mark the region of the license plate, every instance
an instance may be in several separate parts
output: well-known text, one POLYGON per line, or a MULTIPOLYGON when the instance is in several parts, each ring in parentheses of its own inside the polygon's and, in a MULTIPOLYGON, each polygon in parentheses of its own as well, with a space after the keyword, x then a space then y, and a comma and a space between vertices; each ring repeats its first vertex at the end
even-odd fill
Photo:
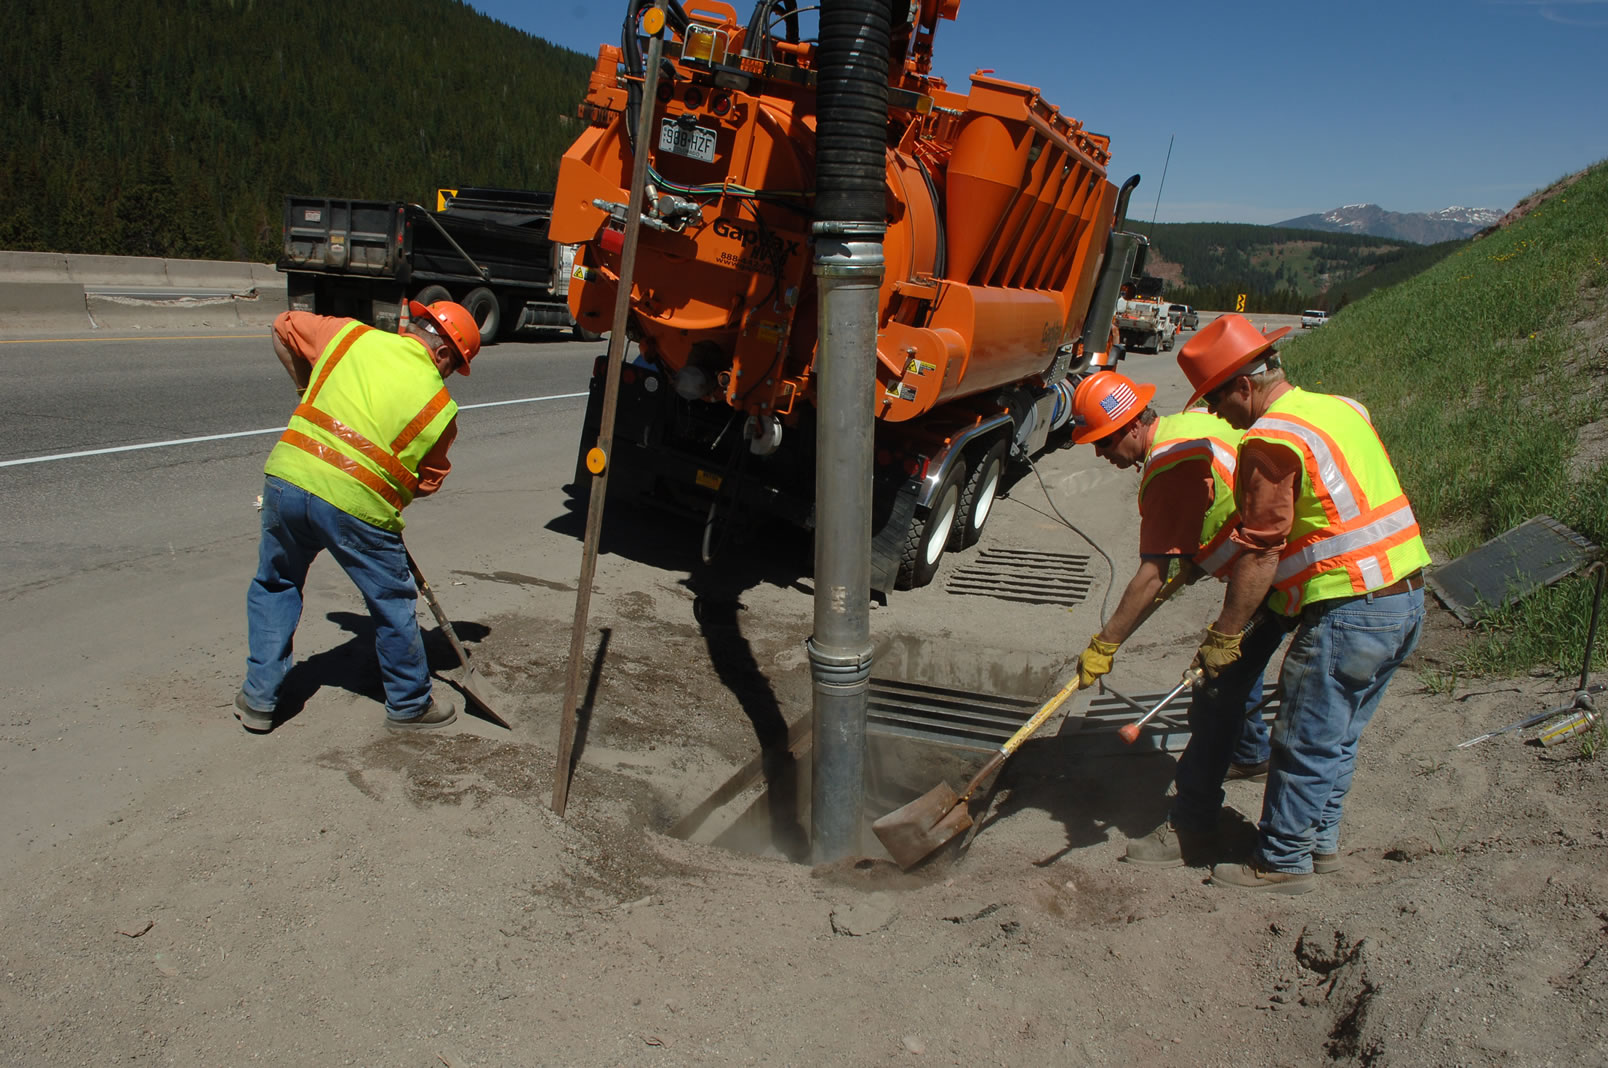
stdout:
POLYGON ((664 119, 661 125, 659 150, 704 162, 713 162, 715 158, 716 136, 713 129, 698 126, 686 127, 672 119, 664 119))

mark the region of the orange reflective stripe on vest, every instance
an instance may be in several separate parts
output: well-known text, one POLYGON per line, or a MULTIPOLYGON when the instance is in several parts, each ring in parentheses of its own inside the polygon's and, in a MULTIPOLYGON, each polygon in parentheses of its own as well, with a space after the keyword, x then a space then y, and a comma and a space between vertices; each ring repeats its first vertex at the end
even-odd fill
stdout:
POLYGON ((343 327, 314 366, 313 380, 264 468, 269 474, 282 477, 359 519, 383 529, 399 531, 404 527, 401 512, 419 491, 419 464, 432 452, 457 410, 427 349, 415 339, 394 335, 352 322, 343 327))
POLYGON ((1328 434, 1312 424, 1286 414, 1268 414, 1258 420, 1254 430, 1258 437, 1289 441, 1301 453, 1313 486, 1331 521, 1342 524, 1355 522, 1366 507, 1365 497, 1341 451, 1328 434))
POLYGON ((326 360, 315 381, 310 384, 303 396, 303 403, 311 404, 335 367, 361 336, 375 328, 359 324, 351 329, 339 342, 326 360))
POLYGON ((349 457, 293 429, 288 429, 282 435, 281 440, 328 464, 360 482, 398 509, 404 507, 401 495, 381 477, 349 457))
MULTIPOLYGON (((292 414, 312 423, 356 448, 366 457, 384 469, 394 482, 404 488, 410 495, 416 491, 419 481, 417 475, 405 467, 395 454, 402 446, 394 446, 392 451, 388 451, 324 412, 304 402, 292 414)), ((425 418, 422 423, 416 418, 417 427, 406 439, 411 440, 431 419, 425 418)), ((431 418, 442 409, 440 405, 427 410, 431 418)))
POLYGON ((435 418, 451 401, 450 395, 444 387, 423 408, 391 443, 391 452, 400 454, 435 418))
POLYGON ((1344 566, 1364 590, 1389 585, 1396 580, 1383 556, 1387 550, 1419 535, 1419 528, 1407 498, 1403 495, 1349 527, 1317 532, 1300 542, 1288 546, 1277 567, 1274 587, 1288 588, 1300 585, 1320 572, 1344 566))
POLYGON ((1365 407, 1348 398, 1310 393, 1296 389, 1282 396, 1248 431, 1246 441, 1257 439, 1291 448, 1301 459, 1303 475, 1294 524, 1275 570, 1272 607, 1285 614, 1293 614, 1309 602, 1381 589, 1428 562, 1419 525, 1365 407))

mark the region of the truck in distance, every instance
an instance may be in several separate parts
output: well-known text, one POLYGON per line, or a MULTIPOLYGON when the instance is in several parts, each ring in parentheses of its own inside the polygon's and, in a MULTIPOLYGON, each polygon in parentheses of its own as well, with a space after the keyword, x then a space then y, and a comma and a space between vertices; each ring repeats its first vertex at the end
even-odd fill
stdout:
POLYGON ((440 189, 435 211, 410 203, 290 195, 285 198, 283 247, 276 267, 285 274, 290 308, 349 317, 386 329, 396 329, 402 300, 410 298, 426 304, 445 299, 459 301, 473 314, 487 343, 527 325, 574 328, 578 336, 597 337, 577 327, 566 303, 575 247, 552 242, 547 233, 552 207, 551 193, 487 188, 440 189))

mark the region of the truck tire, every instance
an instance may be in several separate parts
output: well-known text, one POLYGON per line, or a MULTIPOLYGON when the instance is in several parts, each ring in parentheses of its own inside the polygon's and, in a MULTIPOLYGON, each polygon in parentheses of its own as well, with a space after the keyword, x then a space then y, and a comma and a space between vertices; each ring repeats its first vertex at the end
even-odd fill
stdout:
POLYGON ((951 550, 968 549, 980 540, 984 528, 992 513, 992 508, 1004 473, 1008 442, 1001 439, 987 450, 973 468, 962 489, 958 512, 948 545, 951 550))
POLYGON ((488 287, 477 287, 466 294, 461 303, 471 314, 479 327, 483 346, 491 343, 496 339, 501 323, 501 310, 496 294, 488 287))
POLYGON ((428 305, 440 301, 453 301, 452 293, 445 287, 440 285, 429 285, 419 290, 413 299, 422 304, 428 305))
POLYGON ((960 513, 960 496, 968 471, 963 463, 957 463, 946 476, 935 494, 925 517, 919 516, 911 522, 899 567, 896 588, 905 590, 924 587, 932 582, 960 513))

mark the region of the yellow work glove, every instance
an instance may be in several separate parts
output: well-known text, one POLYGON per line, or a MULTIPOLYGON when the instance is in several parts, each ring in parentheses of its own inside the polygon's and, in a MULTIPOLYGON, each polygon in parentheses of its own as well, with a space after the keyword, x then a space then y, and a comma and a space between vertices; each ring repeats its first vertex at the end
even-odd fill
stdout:
POLYGON ((1079 658, 1078 667, 1078 676, 1080 688, 1092 687, 1096 680, 1111 670, 1115 654, 1121 644, 1104 641, 1096 635, 1091 637, 1089 645, 1079 658))
POLYGON ((1208 680, 1216 679, 1221 672, 1240 658, 1242 634, 1238 632, 1230 634, 1221 633, 1208 625, 1205 637, 1193 662, 1194 666, 1199 668, 1208 680))

